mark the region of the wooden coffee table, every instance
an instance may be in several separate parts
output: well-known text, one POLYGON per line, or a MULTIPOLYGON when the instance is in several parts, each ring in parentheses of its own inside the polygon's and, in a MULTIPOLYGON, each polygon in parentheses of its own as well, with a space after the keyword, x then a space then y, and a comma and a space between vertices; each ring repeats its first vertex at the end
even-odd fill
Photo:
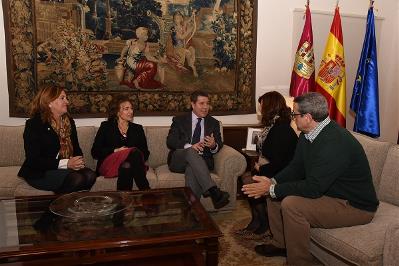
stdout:
MULTIPOLYGON (((63 265, 90 264, 109 265, 111 261, 113 265, 218 265, 218 239, 222 234, 208 214, 189 188, 171 188, 169 189, 158 189, 142 192, 113 192, 130 199, 131 204, 125 207, 123 211, 99 218, 73 219, 56 215, 49 211, 49 204, 55 200, 57 196, 42 196, 11 199, 4 199, 0 201, 0 263, 7 263, 13 265, 48 265, 52 264, 63 265)), ((94 194, 86 192, 89 196, 94 194)))

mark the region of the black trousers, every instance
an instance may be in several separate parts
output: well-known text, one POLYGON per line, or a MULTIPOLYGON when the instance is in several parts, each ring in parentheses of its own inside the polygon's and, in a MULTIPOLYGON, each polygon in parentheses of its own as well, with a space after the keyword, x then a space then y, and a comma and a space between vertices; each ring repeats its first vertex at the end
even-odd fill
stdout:
POLYGON ((118 174, 117 187, 118 190, 132 190, 133 186, 133 182, 135 182, 140 191, 141 190, 150 189, 149 183, 146 177, 146 167, 141 151, 138 149, 134 149, 128 156, 124 162, 120 166, 118 170, 118 174))

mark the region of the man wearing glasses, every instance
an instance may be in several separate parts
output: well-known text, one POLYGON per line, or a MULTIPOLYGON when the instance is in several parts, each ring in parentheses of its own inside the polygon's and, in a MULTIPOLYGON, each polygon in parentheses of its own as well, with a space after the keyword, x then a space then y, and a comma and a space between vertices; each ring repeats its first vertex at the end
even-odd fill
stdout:
POLYGON ((251 197, 270 196, 267 203, 270 228, 273 238, 271 244, 260 245, 255 248, 256 252, 265 256, 287 256, 287 264, 292 265, 310 265, 313 260, 309 250, 310 244, 310 227, 321 228, 337 228, 369 223, 372 219, 379 203, 377 199, 367 158, 361 145, 346 129, 341 127, 328 117, 328 107, 326 99, 321 94, 313 92, 295 98, 291 117, 295 121, 297 128, 301 131, 294 157, 288 166, 273 177, 257 176, 252 177, 257 182, 243 186, 244 193, 251 197))

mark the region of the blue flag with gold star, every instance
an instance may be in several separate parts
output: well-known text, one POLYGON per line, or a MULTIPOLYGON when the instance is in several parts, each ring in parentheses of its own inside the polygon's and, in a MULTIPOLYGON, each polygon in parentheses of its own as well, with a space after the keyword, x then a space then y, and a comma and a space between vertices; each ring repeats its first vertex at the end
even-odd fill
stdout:
POLYGON ((376 138, 380 136, 379 106, 378 85, 378 78, 377 55, 373 7, 372 4, 368 11, 366 32, 354 86, 351 100, 350 107, 356 114, 354 125, 354 131, 376 138))

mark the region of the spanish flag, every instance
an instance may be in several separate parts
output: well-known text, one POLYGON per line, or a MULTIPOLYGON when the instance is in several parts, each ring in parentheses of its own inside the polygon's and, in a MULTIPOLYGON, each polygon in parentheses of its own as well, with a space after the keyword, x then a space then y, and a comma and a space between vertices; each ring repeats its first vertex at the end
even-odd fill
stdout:
POLYGON ((334 120, 343 127, 346 127, 346 80, 344 56, 343 37, 341 24, 341 20, 339 12, 339 7, 336 6, 334 18, 331 26, 330 31, 325 49, 316 80, 316 90, 324 95, 328 101, 330 118, 334 120))

